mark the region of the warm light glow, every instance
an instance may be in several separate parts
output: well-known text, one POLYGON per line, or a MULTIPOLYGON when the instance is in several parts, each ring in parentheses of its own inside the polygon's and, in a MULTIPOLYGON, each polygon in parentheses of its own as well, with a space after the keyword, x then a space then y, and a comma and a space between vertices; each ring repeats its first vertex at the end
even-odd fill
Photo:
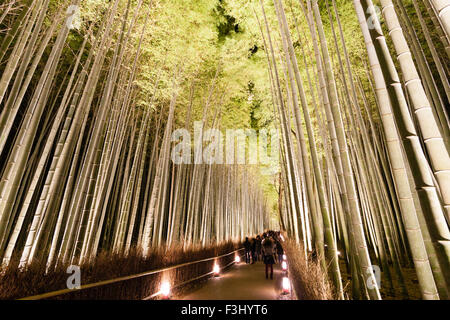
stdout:
POLYGON ((241 259, 239 255, 238 254, 235 258, 235 263, 240 263, 241 261, 241 259))
POLYGON ((282 263, 282 268, 285 272, 287 269, 287 263, 288 262, 284 261, 282 263))
POLYGON ((337 255, 339 255, 340 257, 341 253, 340 251, 339 251, 337 251, 337 255))
POLYGON ((168 298, 170 295, 171 290, 171 286, 169 282, 165 281, 161 284, 160 292, 161 294, 164 298, 168 298))
POLYGON ((283 260, 286 261, 287 259, 286 255, 283 255, 283 260))
POLYGON ((284 293, 286 294, 290 292, 291 286, 290 282, 288 277, 284 277, 282 281, 283 294, 284 293))
POLYGON ((220 272, 220 269, 218 264, 215 264, 213 268, 213 271, 214 275, 218 276, 220 272))
POLYGON ((284 236, 282 235, 280 235, 282 241, 285 241, 284 236))

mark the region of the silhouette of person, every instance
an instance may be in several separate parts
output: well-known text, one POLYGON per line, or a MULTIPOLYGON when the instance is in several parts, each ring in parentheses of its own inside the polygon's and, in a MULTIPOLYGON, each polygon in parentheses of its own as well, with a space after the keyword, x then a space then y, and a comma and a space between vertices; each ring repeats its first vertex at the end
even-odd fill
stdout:
POLYGON ((274 242, 270 237, 269 237, 264 240, 263 239, 262 245, 263 257, 265 265, 265 271, 266 279, 268 279, 269 273, 269 269, 270 271, 270 279, 273 279, 273 264, 275 263, 274 258, 275 250, 276 250, 274 242))
POLYGON ((251 244, 247 236, 243 244, 244 245, 245 257, 245 261, 248 265, 250 262, 251 248, 251 244))

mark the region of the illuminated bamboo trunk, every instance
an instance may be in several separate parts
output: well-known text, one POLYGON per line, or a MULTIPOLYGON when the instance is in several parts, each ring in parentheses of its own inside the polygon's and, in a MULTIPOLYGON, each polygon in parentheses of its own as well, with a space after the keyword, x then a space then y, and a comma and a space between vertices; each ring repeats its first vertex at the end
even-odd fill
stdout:
MULTIPOLYGON (((388 84, 395 83, 398 78, 390 56, 387 51, 382 49, 386 44, 384 38, 377 37, 383 34, 379 29, 368 29, 364 9, 362 2, 354 0, 354 4, 362 31, 365 39, 372 71, 375 80, 376 90, 379 101, 380 113, 385 134, 388 141, 388 149, 396 183, 397 192, 400 198, 401 211, 404 218, 408 238, 410 242, 415 265, 419 276, 419 280, 424 298, 431 299, 437 299, 437 293, 427 257, 415 210, 414 203, 409 186, 405 164, 398 155, 402 153, 400 142, 400 138, 397 138, 395 129, 398 125, 399 133, 402 138, 407 134, 410 136, 415 133, 409 113, 406 109, 405 103, 400 104, 400 90, 395 88, 388 84), (401 114, 395 110, 402 106, 405 111, 401 114), (371 37, 375 37, 375 33, 377 33, 376 41, 373 43, 371 37), (404 125, 403 119, 408 120, 409 126, 404 125), (391 67, 387 68, 389 62, 391 67)), ((405 150, 411 149, 416 151, 416 153, 406 153, 409 163, 413 160, 415 154, 420 155, 418 147, 414 149, 412 144, 404 143, 405 150)), ((422 202, 426 199, 422 196, 422 202)), ((404 141, 407 143, 410 139, 404 141)))
MULTIPOLYGON (((348 197, 352 223, 355 234, 355 239, 358 250, 358 257, 363 273, 373 278, 374 276, 366 243, 363 232, 359 205, 357 201, 357 197, 347 145, 346 136, 340 112, 340 104, 336 88, 336 84, 326 41, 319 10, 317 0, 313 0, 313 9, 317 24, 318 31, 321 42, 323 56, 327 73, 329 92, 331 99, 333 118, 336 126, 336 130, 342 161, 344 172, 345 184, 347 188, 348 197)), ((381 299, 378 287, 375 283, 372 288, 367 288, 371 299, 381 299)))

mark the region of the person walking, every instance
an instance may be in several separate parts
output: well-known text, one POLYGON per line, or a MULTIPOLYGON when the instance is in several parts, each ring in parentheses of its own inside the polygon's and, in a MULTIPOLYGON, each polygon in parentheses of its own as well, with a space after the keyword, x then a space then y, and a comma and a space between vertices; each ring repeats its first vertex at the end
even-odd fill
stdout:
POLYGON ((245 261, 248 265, 250 262, 251 248, 251 244, 247 236, 243 244, 244 245, 245 257, 245 261))
POLYGON ((283 260, 284 250, 283 248, 280 240, 276 240, 276 250, 278 263, 281 263, 283 260))
POLYGON ((257 258, 256 257, 256 242, 257 242, 255 238, 252 238, 251 243, 251 250, 252 264, 254 264, 255 263, 257 258))
POLYGON ((256 261, 259 261, 261 258, 261 238, 259 234, 256 238, 256 261))
POLYGON ((265 265, 265 271, 266 279, 268 279, 269 275, 269 268, 270 270, 270 279, 273 279, 273 265, 275 262, 274 260, 275 248, 274 240, 268 237, 262 243, 262 247, 263 257, 265 265))

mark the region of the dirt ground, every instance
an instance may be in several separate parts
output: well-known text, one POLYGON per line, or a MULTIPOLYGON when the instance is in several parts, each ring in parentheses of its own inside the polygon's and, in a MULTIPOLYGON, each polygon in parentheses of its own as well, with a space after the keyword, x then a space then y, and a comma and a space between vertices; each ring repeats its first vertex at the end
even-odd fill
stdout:
MULTIPOLYGON (((380 290, 383 300, 422 300, 417 278, 416 271, 412 268, 402 268, 405 283, 408 294, 408 298, 404 297, 400 286, 398 280, 393 276, 393 292, 389 290, 389 286, 386 282, 386 278, 382 271, 381 280, 381 286, 380 290)), ((348 296, 351 297, 352 285, 351 283, 352 279, 351 275, 346 269, 346 265, 343 259, 340 259, 340 263, 341 273, 343 281, 343 285, 348 296)), ((390 268, 391 275, 395 274, 394 268, 390 268)))

